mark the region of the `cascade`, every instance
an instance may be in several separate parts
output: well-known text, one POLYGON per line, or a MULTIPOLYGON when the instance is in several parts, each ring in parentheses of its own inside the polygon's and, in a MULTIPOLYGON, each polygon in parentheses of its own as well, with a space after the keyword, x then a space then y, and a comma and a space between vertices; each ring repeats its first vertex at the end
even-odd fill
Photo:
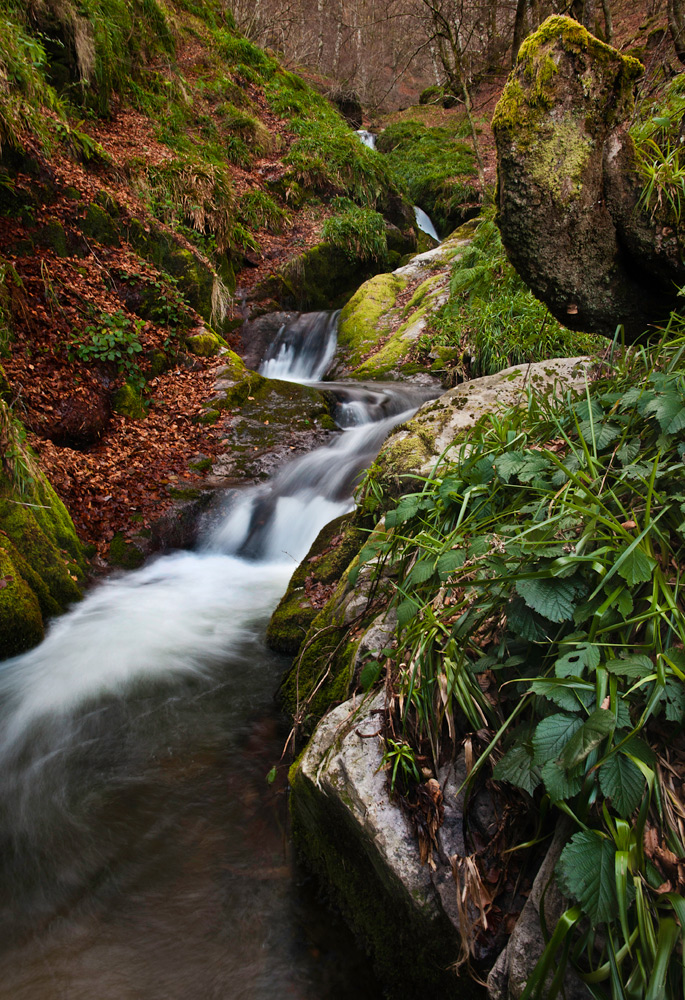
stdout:
POLYGON ((418 228, 435 240, 438 244, 442 242, 434 226, 432 221, 426 212, 418 206, 414 206, 415 217, 418 228))
MULTIPOLYGON (((99 585, 72 612, 54 622, 41 646, 0 665, 0 943, 0 998, 98 1000, 206 1000, 209 996, 269 1000, 274 993, 308 1000, 377 997, 379 988, 351 980, 344 967, 351 959, 329 944, 311 945, 326 923, 295 886, 281 837, 283 791, 271 790, 264 777, 280 754, 283 738, 270 703, 287 661, 264 646, 264 627, 295 568, 326 521, 352 508, 352 488, 360 470, 372 460, 387 433, 434 393, 420 386, 324 383, 337 402, 334 414, 341 431, 332 443, 286 465, 270 483, 241 491, 222 523, 209 532, 200 551, 172 553, 99 585), (323 963, 310 957, 312 949, 332 955, 323 963)), ((337 314, 303 314, 279 333, 262 366, 265 374, 307 381, 319 379, 333 358, 337 314)))
POLYGON ((361 129, 356 131, 362 143, 372 149, 376 149, 376 135, 368 130, 361 129))

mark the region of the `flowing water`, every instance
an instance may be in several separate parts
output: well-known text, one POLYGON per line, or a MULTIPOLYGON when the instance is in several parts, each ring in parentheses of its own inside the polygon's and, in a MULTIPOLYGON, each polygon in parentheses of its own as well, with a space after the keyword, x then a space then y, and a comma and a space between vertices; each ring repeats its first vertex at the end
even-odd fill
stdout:
POLYGON ((370 148, 376 149, 376 134, 360 128, 357 132, 361 142, 370 148))
POLYGON ((425 211, 418 206, 414 206, 415 219, 418 228, 427 234, 439 244, 441 240, 435 229, 433 222, 425 211))
MULTIPOLYGON (((287 845, 284 768, 273 786, 265 776, 279 757, 285 734, 272 698, 288 661, 266 649, 264 627, 296 566, 325 522, 350 508, 354 477, 374 456, 389 429, 410 414, 430 393, 418 387, 325 383, 338 401, 335 416, 343 430, 332 444, 286 466, 269 484, 244 491, 198 552, 177 552, 100 585, 69 614, 55 622, 40 647, 0 665, 0 998, 16 1000, 272 1000, 273 996, 312 1000, 371 1000, 381 995, 368 968, 341 926, 320 909, 308 884, 294 874, 287 845)), ((300 316, 293 329, 283 330, 263 370, 302 381, 320 377, 335 348, 335 315, 300 316)))

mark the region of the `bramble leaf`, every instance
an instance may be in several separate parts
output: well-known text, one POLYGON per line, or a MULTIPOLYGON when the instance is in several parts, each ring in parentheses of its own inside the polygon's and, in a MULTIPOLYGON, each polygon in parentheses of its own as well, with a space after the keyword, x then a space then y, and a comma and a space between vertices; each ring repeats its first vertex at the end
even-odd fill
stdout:
POLYGON ((575 834, 563 850, 556 868, 557 879, 562 892, 576 899, 593 924, 610 920, 617 912, 617 905, 615 871, 615 849, 613 844, 593 831, 582 831, 575 834))
POLYGON ((626 817, 630 816, 640 802, 646 784, 644 776, 640 770, 630 759, 619 752, 612 755, 605 760, 599 769, 599 781, 600 787, 605 796, 611 798, 612 805, 621 816, 626 817))
POLYGON ((534 759, 536 764, 542 765, 551 760, 556 760, 572 737, 583 725, 582 717, 559 713, 541 720, 536 728, 533 738, 534 759))
POLYGON ((561 764, 568 769, 572 768, 582 761, 612 732, 615 727, 616 720, 613 712, 603 709, 596 709, 586 720, 578 731, 574 733, 559 757, 561 764))
POLYGON ((495 780, 506 780, 532 794, 540 782, 540 773, 534 762, 532 748, 526 744, 519 744, 510 749, 495 766, 492 773, 495 780))
POLYGON ((571 619, 576 605, 576 586, 567 579, 544 579, 520 580, 516 585, 516 589, 527 605, 552 622, 560 622, 571 619))

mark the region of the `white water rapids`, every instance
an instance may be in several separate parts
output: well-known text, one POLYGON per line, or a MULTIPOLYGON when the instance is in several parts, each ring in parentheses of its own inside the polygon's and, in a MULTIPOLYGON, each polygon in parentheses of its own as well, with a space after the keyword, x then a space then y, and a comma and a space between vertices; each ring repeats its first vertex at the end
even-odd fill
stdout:
MULTIPOLYGON (((343 971, 353 951, 320 962, 325 920, 296 890, 280 833, 282 792, 267 787, 264 776, 279 755, 283 737, 269 703, 287 662, 264 647, 263 629, 290 576, 325 522, 352 508, 351 492, 359 471, 371 461, 391 426, 407 418, 430 393, 418 387, 325 383, 338 401, 334 417, 343 429, 333 443, 289 464, 268 484, 244 490, 198 552, 176 552, 101 584, 67 615, 53 623, 42 645, 0 665, 1 730, 0 741, 0 995, 3 1000, 240 1000, 270 1000, 274 994, 308 1000, 377 997, 343 971)), ((335 315, 302 316, 281 332, 263 372, 306 381, 321 377, 335 350, 335 315)))

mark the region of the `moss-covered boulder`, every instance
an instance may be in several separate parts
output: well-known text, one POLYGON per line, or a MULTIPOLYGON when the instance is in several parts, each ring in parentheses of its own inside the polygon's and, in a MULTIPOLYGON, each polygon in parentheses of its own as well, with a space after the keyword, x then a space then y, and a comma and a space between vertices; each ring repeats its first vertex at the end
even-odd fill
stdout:
POLYGON ((405 265, 388 274, 377 275, 363 284, 342 310, 338 331, 339 348, 336 362, 331 372, 333 376, 369 380, 403 379, 430 376, 412 358, 412 350, 428 327, 430 318, 447 301, 453 262, 469 244, 472 233, 471 225, 466 224, 438 247, 414 257, 405 265))
POLYGON ((364 533, 350 521, 350 515, 344 515, 332 521, 322 529, 307 555, 294 573, 287 590, 271 618, 267 631, 267 643, 275 650, 291 655, 297 654, 313 621, 328 598, 362 544, 364 533))
MULTIPOLYGON (((572 328, 613 335, 618 323, 623 323, 629 338, 638 337, 650 322, 667 315, 674 301, 674 288, 647 261, 632 254, 621 228, 630 225, 638 202, 619 152, 633 146, 627 131, 633 112, 633 87, 643 68, 640 63, 596 39, 571 18, 556 16, 547 19, 524 43, 493 117, 498 156, 498 222, 509 257, 525 281, 560 321, 572 328), (626 186, 633 190, 621 224, 606 194, 610 185, 626 186)), ((657 225, 652 226, 653 246, 658 243, 657 225)))
POLYGON ((0 432, 5 457, 0 468, 0 657, 15 655, 34 645, 42 639, 47 620, 63 611, 81 597, 86 565, 82 549, 67 511, 38 467, 35 459, 22 446, 15 426, 9 419, 5 405, 0 403, 0 432))
POLYGON ((225 341, 210 331, 207 331, 188 337, 185 342, 186 349, 191 353, 197 356, 206 358, 216 356, 224 345, 225 347, 225 341))
POLYGON ((383 265, 369 260, 357 260, 350 257, 341 249, 328 243, 320 243, 290 261, 275 273, 257 284, 251 293, 250 298, 257 301, 265 299, 273 300, 286 309, 311 310, 333 309, 341 307, 364 280, 383 269, 383 265))
POLYGON ((127 382, 122 385, 113 395, 112 400, 112 408, 115 413, 134 419, 143 419, 147 414, 147 409, 140 389, 133 385, 127 382))

